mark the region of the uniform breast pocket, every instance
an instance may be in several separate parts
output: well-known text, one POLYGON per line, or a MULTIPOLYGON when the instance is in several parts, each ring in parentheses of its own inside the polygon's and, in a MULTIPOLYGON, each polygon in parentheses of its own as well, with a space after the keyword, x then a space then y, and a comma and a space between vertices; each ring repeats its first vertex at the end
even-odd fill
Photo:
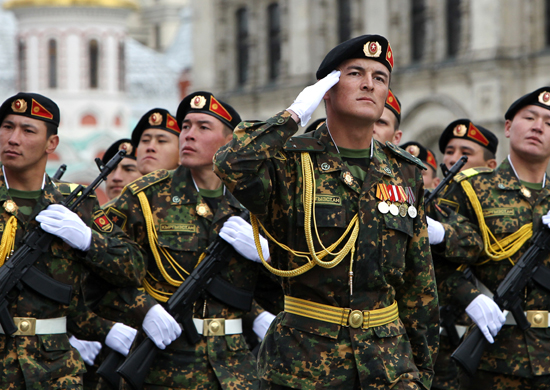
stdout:
MULTIPOLYGON (((316 225, 323 245, 328 246, 338 239, 344 232, 348 225, 346 211, 343 206, 338 206, 316 205, 315 210, 315 214, 311 216, 311 231, 314 238, 314 242, 317 243, 317 240, 315 232, 315 227, 316 225)), ((297 225, 303 228, 305 225, 305 215, 303 209, 299 209, 297 217, 297 225)))
POLYGON ((384 214, 384 228, 381 235, 382 255, 382 267, 386 275, 390 275, 401 278, 405 265, 405 257, 409 241, 413 235, 413 219, 407 217, 394 216, 390 213, 384 214))
POLYGON ((521 226, 519 226, 518 219, 513 216, 485 216, 485 222, 490 231, 497 236, 508 235, 517 231, 521 226))
POLYGON ((158 234, 159 245, 171 251, 180 252, 180 251, 189 252, 193 252, 197 250, 199 242, 199 238, 196 229, 198 228, 193 224, 180 224, 183 226, 167 226, 172 224, 162 224, 161 222, 158 234))

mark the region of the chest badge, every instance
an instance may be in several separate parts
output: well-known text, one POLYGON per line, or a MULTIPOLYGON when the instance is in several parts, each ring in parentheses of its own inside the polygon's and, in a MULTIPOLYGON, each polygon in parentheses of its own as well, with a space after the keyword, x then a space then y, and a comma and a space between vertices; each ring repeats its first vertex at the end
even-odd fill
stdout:
POLYGON ((15 202, 12 200, 6 200, 3 205, 5 211, 11 214, 15 214, 17 210, 17 206, 15 202))
POLYGON ((350 172, 345 172, 343 178, 346 184, 351 185, 353 182, 353 178, 350 172))
POLYGON ((531 196, 531 191, 525 187, 521 187, 520 191, 522 195, 526 198, 530 198, 531 196))
POLYGON ((325 162, 321 164, 321 168, 323 171, 327 171, 326 170, 330 169, 330 164, 329 164, 325 162))
POLYGON ((197 207, 197 214, 202 217, 206 216, 208 213, 208 207, 204 204, 199 204, 197 207))

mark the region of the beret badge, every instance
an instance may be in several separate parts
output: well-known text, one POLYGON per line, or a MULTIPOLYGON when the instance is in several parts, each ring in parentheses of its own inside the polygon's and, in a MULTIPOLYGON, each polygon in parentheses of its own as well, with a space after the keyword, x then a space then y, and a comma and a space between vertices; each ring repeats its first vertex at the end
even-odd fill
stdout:
POLYGON ((411 146, 407 147, 406 151, 415 157, 418 157, 420 153, 420 150, 418 146, 414 145, 409 145, 411 146))
POLYGON ((545 105, 550 106, 550 92, 547 91, 543 91, 543 92, 539 94, 538 99, 539 102, 545 105))
POLYGON ((466 126, 463 124, 458 124, 453 130, 453 134, 457 137, 462 137, 466 134, 467 130, 466 126))
POLYGON ((18 113, 22 113, 26 112, 27 108, 27 102, 23 99, 18 99, 14 101, 13 100, 11 107, 14 112, 18 113))
POLYGON ((156 112, 155 112, 150 115, 148 120, 151 126, 159 126, 162 122, 162 116, 160 113, 156 112))
POLYGON ((197 109, 201 109, 205 106, 206 100, 207 99, 203 96, 199 95, 193 98, 190 103, 191 108, 197 109))
POLYGON ((125 150, 127 155, 129 155, 132 153, 133 149, 132 144, 128 142, 124 142, 120 144, 119 149, 120 150, 125 150))
POLYGON ((378 58, 380 56, 382 49, 381 45, 378 42, 374 41, 370 41, 366 43, 365 44, 363 48, 363 49, 365 56, 378 58))

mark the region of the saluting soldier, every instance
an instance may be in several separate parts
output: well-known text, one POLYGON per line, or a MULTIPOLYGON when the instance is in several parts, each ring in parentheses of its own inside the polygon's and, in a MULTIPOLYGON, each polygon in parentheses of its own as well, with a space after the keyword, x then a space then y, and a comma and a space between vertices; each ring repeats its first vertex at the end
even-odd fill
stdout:
POLYGON ((125 150, 127 154, 112 173, 106 178, 105 183, 106 194, 109 199, 110 200, 118 196, 126 185, 138 178, 142 176, 137 167, 135 149, 132 145, 130 139, 121 139, 114 142, 105 152, 102 158, 103 165, 105 164, 120 150, 125 150))
POLYGON ((401 104, 393 92, 389 89, 388 95, 385 103, 385 107, 381 116, 375 124, 373 128, 373 138, 383 144, 390 142, 397 146, 400 143, 403 133, 400 129, 401 115, 401 104))
MULTIPOLYGON (((549 284, 543 285, 534 282, 529 284, 522 297, 524 310, 531 327, 523 332, 517 325, 512 315, 505 317, 492 299, 492 295, 515 263, 530 246, 530 236, 550 222, 550 185, 545 177, 550 157, 550 87, 543 87, 521 97, 510 106, 505 115, 505 136, 510 139, 510 153, 496 169, 484 168, 474 168, 463 171, 455 178, 457 189, 446 194, 445 199, 455 205, 465 220, 459 224, 472 230, 469 235, 473 243, 469 251, 462 251, 462 262, 469 265, 476 280, 455 279, 455 285, 450 285, 467 307, 466 311, 489 342, 482 357, 480 366, 468 385, 461 379, 468 374, 461 372, 460 389, 541 389, 550 387, 550 343, 548 339, 548 311, 550 307, 549 284)), ((457 246, 456 236, 446 237, 446 246, 457 246)), ((550 256, 541 263, 541 272, 550 265, 550 256)))
POLYGON ((272 245, 272 264, 270 270, 281 277, 285 298, 285 309, 274 320, 260 348, 258 367, 263 388, 346 388, 377 388, 428 389, 431 383, 433 360, 437 352, 438 330, 438 302, 423 208, 422 162, 391 143, 384 145, 373 139, 373 126, 382 114, 387 97, 394 58, 388 41, 380 35, 364 35, 339 44, 327 54, 316 74, 318 82, 306 88, 289 108, 262 122, 242 122, 235 131, 232 141, 215 155, 215 171, 233 193, 251 212, 253 226, 266 232, 277 245, 272 245), (304 127, 323 98, 326 104, 327 122, 313 132, 294 137, 300 123, 304 127))
MULTIPOLYGON (((241 120, 235 109, 208 92, 195 92, 182 99, 177 112, 177 122, 181 124, 180 145, 180 165, 175 171, 158 170, 139 179, 128 186, 106 212, 118 214, 121 225, 130 236, 148 252, 148 271, 143 283, 144 291, 134 291, 136 297, 129 303, 145 315, 143 330, 161 350, 157 357, 145 382, 145 388, 252 389, 259 387, 255 358, 249 350, 242 334, 242 316, 252 308, 252 297, 260 264, 249 260, 260 261, 256 250, 250 225, 238 216, 244 209, 212 171, 212 159, 215 152, 232 138, 232 130, 241 120), (193 315, 196 329, 203 337, 196 345, 190 344, 184 336, 178 338, 181 328, 162 306, 200 261, 201 255, 224 226, 223 238, 234 246, 238 253, 220 273, 222 280, 211 284, 205 298, 196 302, 193 315)), ((254 306, 257 316, 254 325, 261 337, 261 328, 266 330, 274 316, 254 306)), ((269 256, 266 242, 264 256, 269 256)))
POLYGON ((438 167, 436 158, 434 154, 431 150, 426 148, 421 144, 415 141, 410 141, 399 146, 405 150, 412 155, 420 159, 425 165, 428 169, 422 171, 423 182, 426 189, 434 189, 440 183, 440 179, 437 176, 437 167, 438 167))
MULTIPOLYGON (((452 181, 440 194, 434 203, 427 205, 427 213, 428 229, 437 281, 442 323, 446 325, 441 328, 439 353, 434 368, 435 372, 432 389, 455 390, 459 388, 458 368, 451 356, 471 321, 464 311, 470 302, 465 300, 466 297, 459 293, 459 289, 449 287, 464 279, 463 269, 459 270, 455 258, 463 255, 476 240, 471 239, 469 228, 459 223, 463 218, 459 213, 458 205, 448 200, 446 194, 459 190, 456 182, 452 181)), ((451 168, 461 156, 467 156, 468 160, 461 171, 474 167, 495 168, 497 164, 495 157, 498 145, 498 138, 488 129, 472 122, 468 119, 460 119, 450 123, 442 133, 439 139, 439 148, 443 155, 443 161, 447 169, 451 168)))
MULTIPOLYGON (((71 183, 53 183, 45 171, 47 159, 55 150, 59 142, 57 131, 60 119, 59 107, 49 98, 33 93, 20 93, 7 99, 0 108, 0 158, 2 162, 0 177, 0 203, 2 207, 0 218, 2 237, 0 245, 0 264, 2 265, 12 250, 17 250, 24 235, 39 225, 47 232, 56 236, 50 247, 34 265, 47 276, 73 287, 70 305, 63 305, 43 296, 25 285, 9 297, 8 310, 18 327, 15 337, 9 337, 1 330, 0 387, 4 389, 46 388, 51 389, 81 389, 84 364, 76 350, 72 349, 67 333, 67 326, 87 311, 81 293, 81 275, 89 270, 112 282, 122 285, 139 285, 144 274, 143 256, 139 247, 111 223, 100 208, 95 196, 89 198, 81 205, 76 213, 59 204, 77 186, 71 183)), ((71 330, 78 331, 78 324, 71 330)))
POLYGON ((159 169, 164 169, 169 170, 177 168, 179 163, 179 150, 178 148, 180 129, 176 119, 167 110, 160 108, 154 108, 143 115, 131 134, 132 145, 136 148, 136 159, 139 172, 143 175, 145 175, 159 169))

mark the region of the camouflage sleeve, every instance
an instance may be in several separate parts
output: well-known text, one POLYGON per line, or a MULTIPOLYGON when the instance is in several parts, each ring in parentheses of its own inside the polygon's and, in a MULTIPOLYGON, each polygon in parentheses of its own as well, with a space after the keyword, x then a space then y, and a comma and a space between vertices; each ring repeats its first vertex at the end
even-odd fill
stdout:
POLYGON ((85 261, 87 265, 95 272, 109 282, 117 286, 140 286, 145 273, 144 252, 142 248, 133 241, 115 224, 108 220, 96 199, 94 200, 92 215, 89 225, 92 229, 92 240, 90 248, 86 254, 85 261), (106 225, 101 222, 106 221, 106 225))
POLYGON ((232 140, 218 151, 214 157, 214 170, 238 200, 246 199, 246 206, 251 212, 260 217, 266 215, 269 202, 274 185, 272 181, 275 176, 272 172, 273 166, 269 163, 269 159, 279 156, 287 140, 297 131, 298 127, 288 111, 283 111, 263 122, 241 122, 234 131, 232 140))
POLYGON ((444 287, 449 293, 453 298, 454 303, 458 305, 461 309, 465 309, 481 292, 477 288, 473 282, 465 277, 463 272, 457 271, 445 279, 444 283, 444 287))
POLYGON ((101 317, 93 312, 89 309, 86 309, 82 314, 72 317, 70 316, 67 321, 67 328, 70 333, 83 340, 104 342, 107 335, 115 323, 114 321, 111 321, 101 317))
MULTIPOLYGON (((396 297, 399 307, 399 315, 407 331, 414 357, 414 361, 419 371, 420 380, 426 389, 430 389, 433 375, 433 367, 439 347, 439 308, 436 284, 427 231, 424 203, 423 189, 421 184, 417 191, 417 199, 418 217, 414 219, 413 236, 409 239, 405 258, 406 264, 403 285, 396 288, 396 297)), ((416 169, 416 181, 422 183, 420 171, 416 169)))

